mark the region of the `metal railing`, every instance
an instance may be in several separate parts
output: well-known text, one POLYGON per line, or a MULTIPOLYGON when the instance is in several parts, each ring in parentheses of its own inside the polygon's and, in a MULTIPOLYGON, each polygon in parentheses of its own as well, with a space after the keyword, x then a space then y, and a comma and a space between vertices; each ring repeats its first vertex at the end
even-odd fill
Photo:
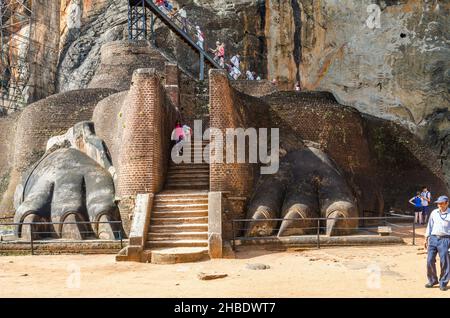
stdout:
MULTIPOLYGON (((235 251, 237 240, 242 241, 263 240, 278 238, 289 238, 289 235, 285 236, 277 236, 282 221, 293 221, 288 229, 300 229, 310 234, 296 235, 292 235, 291 237, 311 236, 312 235, 316 236, 316 246, 320 249, 320 238, 326 236, 326 221, 330 221, 334 220, 339 221, 354 220, 356 225, 352 227, 347 226, 339 228, 337 223, 333 229, 335 231, 342 231, 346 232, 345 236, 359 235, 374 235, 379 234, 378 229, 379 226, 390 226, 392 231, 389 235, 397 234, 401 237, 411 234, 412 238, 412 245, 416 244, 416 224, 413 216, 397 215, 390 215, 381 217, 359 217, 337 218, 313 218, 291 219, 280 218, 264 219, 234 219, 231 221, 232 233, 232 247, 235 251), (260 236, 245 236, 249 229, 248 225, 251 223, 272 223, 273 227, 270 235, 260 236), (412 233, 403 231, 405 229, 411 229, 412 233)), ((334 237, 344 236, 345 235, 334 235, 334 237)))
MULTIPOLYGON (((203 42, 203 48, 199 46, 198 41, 194 40, 196 37, 196 31, 195 26, 197 26, 186 18, 186 25, 178 12, 173 15, 173 8, 171 13, 164 7, 159 8, 153 0, 143 0, 143 4, 139 1, 133 1, 129 0, 130 7, 129 10, 133 10, 133 6, 142 6, 149 9, 165 24, 183 40, 195 51, 198 52, 200 60, 200 69, 199 74, 200 80, 204 80, 205 62, 210 64, 213 68, 224 69, 217 60, 208 53, 206 46, 206 38, 203 42)), ((154 19, 152 14, 151 19, 152 42, 154 43, 154 19)), ((133 21, 129 21, 129 29, 137 22, 133 21)), ((232 79, 229 73, 227 78, 232 79)))
MULTIPOLYGON (((22 222, 24 223, 10 222, 0 223, 0 236, 8 237, 14 239, 13 243, 29 243, 31 255, 34 255, 35 248, 35 244, 39 242, 52 243, 73 244, 77 244, 81 242, 89 242, 96 243, 99 241, 107 243, 116 242, 120 242, 120 247, 122 250, 124 237, 122 227, 122 221, 79 221, 75 222, 22 222), (78 231, 82 238, 82 240, 54 238, 56 233, 53 226, 58 226, 60 225, 75 225, 79 227, 83 227, 86 229, 78 231), (98 226, 102 224, 108 224, 116 228, 111 231, 115 239, 105 240, 96 238, 92 226, 98 226), (29 231, 28 235, 30 240, 17 237, 16 230, 20 226, 23 232, 24 226, 29 226, 29 231), (37 228, 42 227, 41 230, 37 228)), ((0 244, 5 243, 11 243, 11 240, 5 241, 1 240, 0 244)))

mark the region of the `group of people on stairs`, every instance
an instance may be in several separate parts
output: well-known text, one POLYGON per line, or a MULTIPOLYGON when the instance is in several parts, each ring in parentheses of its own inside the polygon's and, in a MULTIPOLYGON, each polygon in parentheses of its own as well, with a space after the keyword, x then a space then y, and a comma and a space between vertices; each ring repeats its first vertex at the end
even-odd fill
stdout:
MULTIPOLYGON (((165 13, 170 18, 181 23, 182 31, 188 35, 189 26, 190 27, 195 30, 196 43, 202 50, 205 50, 205 36, 199 25, 195 25, 195 29, 194 28, 194 24, 189 21, 185 5, 182 5, 179 9, 172 4, 170 0, 155 0, 155 3, 161 11, 165 13)), ((214 54, 214 59, 220 66, 222 68, 226 69, 231 78, 236 80, 241 77, 242 73, 240 65, 241 63, 241 58, 240 54, 233 55, 227 64, 225 54, 225 42, 216 41, 216 46, 214 49, 210 48, 209 51, 214 54)), ((261 80, 261 77, 251 70, 246 70, 245 75, 247 80, 261 80)))

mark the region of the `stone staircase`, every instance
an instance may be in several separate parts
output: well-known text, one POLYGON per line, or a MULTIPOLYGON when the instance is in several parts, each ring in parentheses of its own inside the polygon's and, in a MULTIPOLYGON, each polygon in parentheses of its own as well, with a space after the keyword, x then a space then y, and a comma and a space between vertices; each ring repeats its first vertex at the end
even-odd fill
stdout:
MULTIPOLYGON (((186 163, 176 164, 170 161, 166 183, 163 191, 155 195, 147 238, 146 246, 151 252, 152 263, 171 263, 197 260, 207 255, 208 249, 208 202, 209 180, 209 164, 205 162, 199 163, 186 163)), ((203 141, 202 145, 194 146, 191 156, 202 153, 207 143, 203 141)))

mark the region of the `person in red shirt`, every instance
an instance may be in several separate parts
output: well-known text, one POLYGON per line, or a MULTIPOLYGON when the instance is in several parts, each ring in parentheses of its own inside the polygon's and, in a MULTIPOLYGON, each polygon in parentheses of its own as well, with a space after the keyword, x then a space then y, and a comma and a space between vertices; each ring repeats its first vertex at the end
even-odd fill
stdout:
POLYGON ((164 6, 164 0, 155 0, 155 4, 158 6, 161 11, 163 10, 164 6))

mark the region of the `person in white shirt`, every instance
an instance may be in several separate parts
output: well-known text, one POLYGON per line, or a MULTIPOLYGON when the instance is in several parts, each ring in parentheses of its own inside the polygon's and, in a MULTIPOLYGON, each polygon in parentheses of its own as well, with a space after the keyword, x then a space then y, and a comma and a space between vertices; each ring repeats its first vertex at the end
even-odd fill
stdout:
POLYGON ((449 254, 450 242, 450 217, 449 200, 447 196, 440 196, 436 202, 438 206, 438 209, 433 210, 430 215, 428 224, 425 233, 425 248, 428 252, 427 259, 427 271, 428 283, 424 286, 431 289, 434 285, 439 284, 442 291, 447 290, 447 285, 450 279, 450 258, 449 254), (439 254, 441 269, 440 277, 438 281, 436 269, 436 255, 439 254))
POLYGON ((184 140, 186 143, 190 143, 191 141, 192 129, 186 124, 185 123, 182 127, 184 135, 184 140))
POLYGON ((238 69, 240 70, 240 56, 241 55, 237 54, 233 56, 230 61, 231 61, 232 65, 238 69))
POLYGON ((180 15, 182 25, 183 27, 183 32, 187 33, 187 13, 185 9, 185 6, 183 5, 178 12, 179 17, 180 15))
POLYGON ((232 69, 230 75, 233 79, 237 80, 240 76, 241 75, 240 66, 240 56, 241 55, 237 54, 231 58, 232 69))
POLYGON ((200 26, 196 26, 197 36, 197 42, 196 44, 202 49, 204 49, 204 35, 200 28, 200 26))
POLYGON ((422 218, 425 224, 427 223, 429 215, 429 204, 431 201, 431 194, 428 190, 426 186, 424 186, 421 194, 422 202, 422 218))

